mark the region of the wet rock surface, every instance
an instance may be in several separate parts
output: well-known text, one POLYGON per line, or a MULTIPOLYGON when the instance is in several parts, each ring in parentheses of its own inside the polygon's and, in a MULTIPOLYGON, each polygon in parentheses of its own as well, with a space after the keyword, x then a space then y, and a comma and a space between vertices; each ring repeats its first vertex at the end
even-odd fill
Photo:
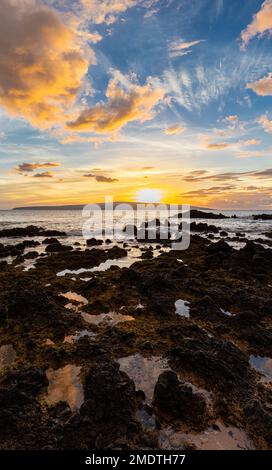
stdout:
POLYGON ((99 246, 103 244, 103 240, 100 240, 93 238, 89 239, 86 242, 87 246, 99 246))
POLYGON ((154 393, 154 405, 159 409, 159 413, 168 421, 176 418, 181 420, 183 422, 190 425, 192 429, 205 427, 207 410, 205 399, 198 393, 193 391, 191 386, 183 382, 179 381, 177 374, 172 371, 165 371, 160 376, 156 385, 154 393))
MULTIPOLYGON (((0 449, 7 449, 104 449, 158 449, 162 445, 160 435, 171 433, 170 447, 178 435, 190 434, 196 448, 200 441, 195 437, 209 430, 213 437, 218 421, 224 429, 237 429, 246 435, 257 449, 272 448, 271 425, 272 396, 270 380, 253 364, 252 357, 271 359, 272 329, 271 318, 272 250, 239 235, 244 241, 243 247, 237 251, 227 243, 225 234, 214 241, 192 234, 190 247, 185 251, 166 250, 155 246, 140 244, 138 260, 129 267, 120 268, 115 266, 82 274, 81 268, 92 269, 109 260, 126 259, 132 244, 93 246, 74 249, 58 240, 59 234, 43 233, 45 254, 36 260, 35 269, 27 271, 18 262, 1 263, 0 280, 0 348, 12 347, 16 352, 11 362, 5 358, 0 373, 0 449), (178 299, 190 306, 188 315, 176 314, 178 299), (82 388, 78 403, 74 390, 75 380, 79 381, 82 388), (69 391, 69 399, 55 387, 64 387, 64 379, 69 391), (50 393, 54 396, 53 402, 43 399, 50 393), (58 276, 59 272, 66 270, 65 276, 58 276), (66 341, 70 337, 77 340, 66 341), (50 383, 54 378, 54 387, 50 383)), ((0 245, 0 253, 13 253, 17 256, 27 255, 26 249, 33 253, 40 242, 26 240, 16 244, 0 245)), ((38 229, 28 228, 21 237, 35 237, 38 229)))
POLYGON ((50 243, 46 248, 46 253, 51 253, 64 252, 71 251, 73 248, 70 246, 64 245, 60 243, 58 241, 54 243, 50 243))
POLYGON ((0 258, 8 257, 9 256, 13 257, 18 256, 23 254, 25 249, 29 248, 33 248, 38 246, 41 244, 37 241, 31 240, 25 240, 21 242, 14 245, 5 245, 1 243, 0 244, 0 258))
POLYGON ((215 233, 219 233, 220 230, 221 229, 213 225, 210 225, 206 223, 200 223, 192 222, 190 226, 192 232, 204 232, 215 233))
MULTIPOLYGON (((220 213, 208 212, 208 211, 203 212, 202 210, 195 209, 191 209, 190 212, 190 216, 193 220, 195 218, 199 218, 204 219, 202 218, 209 219, 227 219, 228 217, 220 213)), ((179 214, 179 217, 182 217, 182 214, 179 214)))
POLYGON ((66 233, 61 231, 55 230, 47 230, 41 227, 34 226, 30 226, 25 227, 20 227, 0 230, 0 238, 9 237, 25 237, 46 236, 52 236, 50 237, 59 236, 66 236, 66 233))
POLYGON ((272 220, 272 215, 270 214, 264 214, 266 213, 262 214, 253 215, 253 219, 256 220, 272 220))

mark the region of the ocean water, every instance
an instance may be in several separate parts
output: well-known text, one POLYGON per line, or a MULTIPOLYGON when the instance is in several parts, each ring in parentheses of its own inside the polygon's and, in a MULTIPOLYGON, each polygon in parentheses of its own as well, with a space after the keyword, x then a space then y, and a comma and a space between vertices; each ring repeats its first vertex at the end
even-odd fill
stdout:
MULTIPOLYGON (((33 225, 40 226, 46 229, 52 229, 61 231, 65 231, 68 235, 70 244, 79 241, 83 241, 82 232, 83 224, 87 222, 87 217, 84 217, 81 210, 51 210, 12 210, 0 211, 0 229, 19 227, 25 227, 29 225, 33 225)), ((231 237, 237 232, 241 232, 246 234, 247 238, 254 239, 261 237, 264 238, 263 233, 272 230, 272 221, 254 221, 251 215, 261 213, 272 214, 272 211, 261 211, 254 210, 250 211, 220 211, 227 216, 231 216, 236 215, 236 218, 212 220, 208 219, 194 219, 198 222, 206 222, 217 226, 228 232, 231 237)), ((114 212, 114 222, 117 228, 115 234, 115 238, 122 241, 126 239, 126 235, 121 231, 126 224, 133 224, 135 221, 132 214, 124 215, 121 211, 114 212)), ((93 221, 90 232, 90 236, 98 236, 99 222, 99 215, 93 221)), ((18 238, 14 239, 9 238, 7 239, 1 239, 1 243, 18 243, 18 238)), ((156 217, 156 210, 153 215, 149 215, 150 218, 156 217)))
MULTIPOLYGON (((0 230, 33 225, 52 230, 64 231, 68 236, 63 238, 57 237, 63 244, 69 245, 82 250, 86 249, 86 240, 83 236, 82 231, 83 225, 88 221, 88 217, 84 217, 81 210, 9 210, 7 211, 0 211, 0 230)), ((99 214, 91 220, 93 223, 88 234, 87 238, 107 238, 111 240, 112 244, 104 244, 96 248, 101 249, 111 248, 114 244, 127 242, 128 246, 127 256, 116 260, 109 260, 94 268, 88 269, 81 269, 75 272, 65 270, 57 274, 61 276, 71 273, 74 276, 82 276, 82 279, 88 280, 88 276, 92 276, 93 271, 104 271, 112 266, 127 267, 131 266, 135 262, 141 260, 142 253, 140 249, 150 246, 148 242, 139 244, 133 239, 128 237, 123 231, 125 224, 134 224, 134 213, 125 215, 121 212, 114 212, 115 233, 114 237, 107 235, 103 237, 101 235, 99 214)), ((25 259, 22 264, 25 270, 35 269, 36 259, 25 259)), ((19 243, 21 238, 5 237, 7 238, 0 238, 0 243, 8 245, 19 243)), ((45 250, 45 245, 41 244, 34 248, 26 248, 24 253, 31 251, 37 251, 40 256, 45 250)), ((160 248, 154 247, 153 256, 156 257, 160 255, 160 248)), ((11 256, 6 258, 1 258, 0 261, 14 262, 11 256)), ((35 240, 42 242, 45 237, 35 237, 35 240)), ((154 218, 151 214, 151 219, 155 219, 156 213, 154 211, 154 218)), ((167 247, 163 251, 170 251, 167 247)), ((143 212, 142 217, 145 217, 143 212)))

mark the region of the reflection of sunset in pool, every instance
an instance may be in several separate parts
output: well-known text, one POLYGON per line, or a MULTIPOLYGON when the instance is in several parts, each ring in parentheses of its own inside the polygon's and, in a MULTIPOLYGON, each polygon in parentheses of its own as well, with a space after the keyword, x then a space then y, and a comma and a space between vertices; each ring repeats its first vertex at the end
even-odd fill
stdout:
POLYGON ((272 381, 272 358, 251 355, 250 358, 250 363, 252 367, 260 372, 264 377, 265 381, 272 381))

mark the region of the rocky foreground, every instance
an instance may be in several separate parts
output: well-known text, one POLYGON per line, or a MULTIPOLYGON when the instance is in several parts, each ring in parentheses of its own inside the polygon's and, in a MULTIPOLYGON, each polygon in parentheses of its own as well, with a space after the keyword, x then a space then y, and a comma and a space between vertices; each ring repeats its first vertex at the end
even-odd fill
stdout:
POLYGON ((214 243, 198 235, 193 235, 188 251, 162 251, 154 258, 155 246, 142 248, 142 260, 122 269, 114 266, 107 270, 77 275, 73 273, 57 276, 60 271, 94 267, 110 259, 126 258, 130 246, 113 245, 110 240, 102 247, 93 240, 85 250, 70 247, 45 231, 45 252, 41 257, 35 250, 40 242, 27 239, 15 246, 0 245, 2 256, 14 256, 12 264, 0 261, 0 449, 145 449, 172 448, 189 449, 210 447, 264 449, 272 449, 272 423, 271 366, 257 367, 272 355, 272 250, 244 239, 245 246, 239 251, 232 248, 222 239, 214 243), (20 263, 27 258, 36 259, 35 268, 26 272, 20 263))

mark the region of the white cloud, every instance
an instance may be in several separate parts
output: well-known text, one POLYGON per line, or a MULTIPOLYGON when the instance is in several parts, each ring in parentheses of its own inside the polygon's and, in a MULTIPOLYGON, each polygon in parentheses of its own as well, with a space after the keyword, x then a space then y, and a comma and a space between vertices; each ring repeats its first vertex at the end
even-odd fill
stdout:
POLYGON ((262 115, 258 120, 258 121, 262 126, 265 132, 272 134, 272 120, 268 120, 270 119, 266 116, 268 115, 262 115))
POLYGON ((83 11, 83 13, 87 20, 95 24, 101 24, 106 23, 108 26, 116 22, 121 14, 125 13, 128 10, 136 6, 140 6, 147 9, 147 14, 151 15, 159 10, 154 11, 154 7, 158 2, 158 0, 80 0, 83 11))

